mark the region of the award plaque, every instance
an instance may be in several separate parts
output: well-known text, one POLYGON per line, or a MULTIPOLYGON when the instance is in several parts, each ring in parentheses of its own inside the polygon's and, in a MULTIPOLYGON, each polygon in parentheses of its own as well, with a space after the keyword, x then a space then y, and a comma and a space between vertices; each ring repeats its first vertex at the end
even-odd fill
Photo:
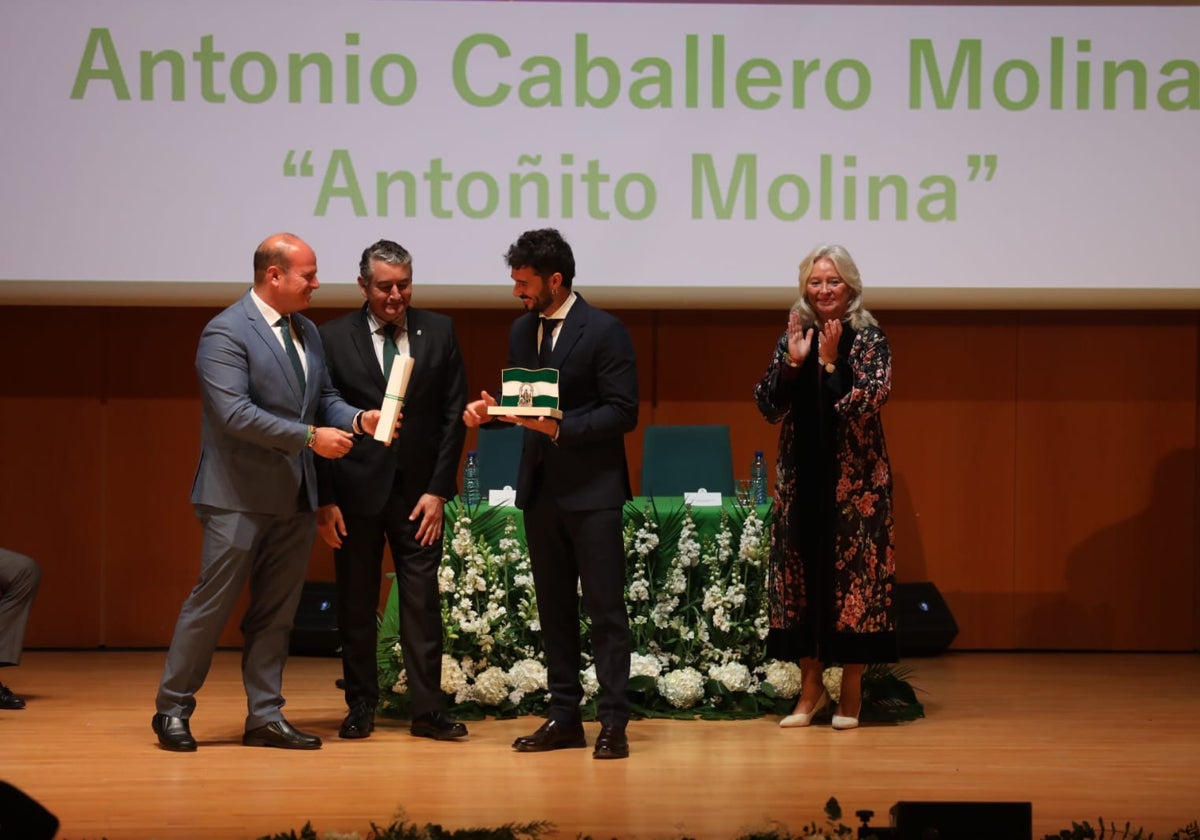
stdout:
POLYGON ((559 402, 558 386, 559 370, 551 368, 533 370, 522 368, 510 368, 502 370, 502 389, 500 403, 488 407, 488 415, 500 416, 549 417, 560 420, 563 412, 558 408, 559 402))

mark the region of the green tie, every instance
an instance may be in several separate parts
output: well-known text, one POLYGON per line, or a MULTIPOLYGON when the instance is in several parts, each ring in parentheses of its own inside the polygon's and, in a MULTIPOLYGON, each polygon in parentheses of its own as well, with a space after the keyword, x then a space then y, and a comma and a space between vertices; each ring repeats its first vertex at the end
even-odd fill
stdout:
POLYGON ((306 382, 304 369, 291 333, 290 322, 288 316, 283 316, 275 324, 280 327, 286 352, 293 367, 299 385, 302 392, 304 391, 306 382))
POLYGON ((384 375, 386 381, 389 377, 393 364, 398 355, 397 348, 395 342, 395 335, 397 328, 396 324, 393 323, 389 324, 385 324, 379 329, 383 337, 383 353, 384 375))

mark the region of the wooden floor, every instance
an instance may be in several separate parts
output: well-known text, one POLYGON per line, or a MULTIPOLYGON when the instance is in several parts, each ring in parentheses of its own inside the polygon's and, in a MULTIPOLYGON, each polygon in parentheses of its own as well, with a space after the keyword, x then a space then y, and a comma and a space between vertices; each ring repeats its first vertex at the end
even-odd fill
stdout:
POLYGON ((1130 821, 1164 837, 1200 816, 1200 656, 1177 654, 952 654, 910 661, 928 716, 911 724, 834 732, 827 726, 781 731, 773 718, 736 722, 636 721, 629 726, 632 754, 628 761, 593 761, 589 749, 518 755, 509 748, 513 738, 537 727, 537 719, 471 722, 469 739, 457 744, 411 738, 404 723, 385 721, 368 741, 340 741, 335 733, 345 708, 333 682, 340 673, 337 659, 293 657, 286 673, 287 714, 292 723, 326 737, 324 749, 306 753, 240 746, 245 709, 236 652, 220 652, 191 723, 201 749, 192 755, 160 751, 149 726, 162 652, 28 652, 18 668, 4 669, 0 677, 29 702, 23 711, 0 711, 0 777, 36 799, 60 818, 62 839, 251 838, 313 825, 319 832, 366 832, 371 822, 386 825, 401 808, 410 821, 460 828, 546 820, 555 823, 554 837, 726 838, 779 823, 795 832, 811 821, 823 822, 822 804, 835 795, 853 825, 855 809, 873 809, 875 825, 888 825, 888 809, 897 801, 1031 801, 1036 838, 1083 820, 1130 821))

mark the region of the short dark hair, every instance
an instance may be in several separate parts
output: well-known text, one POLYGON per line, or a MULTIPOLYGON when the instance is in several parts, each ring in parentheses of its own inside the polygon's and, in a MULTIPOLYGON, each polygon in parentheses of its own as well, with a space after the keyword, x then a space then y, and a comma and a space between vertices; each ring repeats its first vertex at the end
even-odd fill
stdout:
POLYGON ((367 283, 371 283, 373 270, 372 263, 378 261, 393 265, 411 265, 412 261, 411 253, 402 246, 391 240, 381 239, 364 249, 360 260, 359 275, 367 283))
POLYGON ((525 231, 509 249, 505 255, 506 264, 511 268, 529 267, 540 278, 544 280, 558 272, 562 277, 563 287, 570 290, 575 273, 575 263, 572 249, 558 230, 550 228, 525 231))

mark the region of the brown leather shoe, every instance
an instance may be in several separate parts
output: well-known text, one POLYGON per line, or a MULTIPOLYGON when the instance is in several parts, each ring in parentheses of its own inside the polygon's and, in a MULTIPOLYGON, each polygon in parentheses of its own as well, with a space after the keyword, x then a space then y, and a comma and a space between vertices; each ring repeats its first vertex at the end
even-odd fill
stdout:
POLYGON ((522 752, 535 752, 569 748, 582 748, 587 746, 583 728, 580 722, 569 724, 550 719, 530 735, 517 738, 513 743, 513 749, 522 752))
POLYGON ((291 749, 311 750, 320 748, 322 744, 321 739, 317 736, 305 733, 292 727, 286 720, 282 719, 245 732, 242 743, 246 746, 261 746, 291 749))
POLYGON ((155 714, 152 719, 152 728, 157 736, 160 745, 164 750, 185 752, 196 751, 198 745, 190 732, 189 721, 185 718, 160 714, 155 714))
POLYGON ((627 758, 629 754, 629 745, 624 726, 619 727, 607 725, 603 725, 594 745, 593 759, 614 759, 627 758))
POLYGON ((410 733, 415 736, 430 738, 437 740, 452 740, 466 736, 468 732, 467 728, 463 723, 453 720, 443 712, 437 711, 421 715, 411 720, 410 733))

